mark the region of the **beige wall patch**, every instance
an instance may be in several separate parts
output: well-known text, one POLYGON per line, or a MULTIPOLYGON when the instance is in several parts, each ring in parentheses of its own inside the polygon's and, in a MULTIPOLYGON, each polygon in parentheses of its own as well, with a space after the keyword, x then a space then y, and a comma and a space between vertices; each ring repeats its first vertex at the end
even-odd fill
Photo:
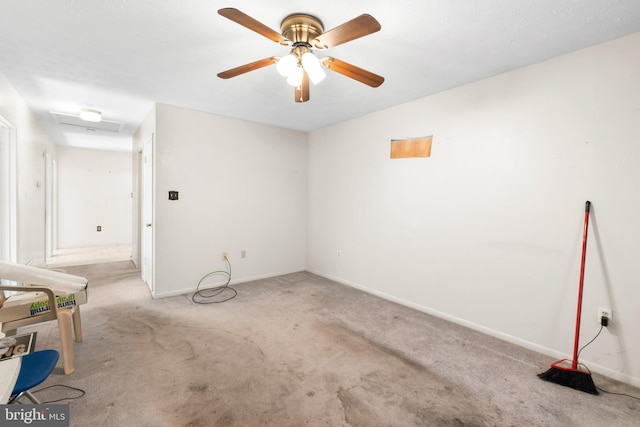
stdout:
POLYGON ((426 137, 405 139, 391 140, 390 159, 400 158, 427 157, 430 157, 432 141, 432 135, 426 137))

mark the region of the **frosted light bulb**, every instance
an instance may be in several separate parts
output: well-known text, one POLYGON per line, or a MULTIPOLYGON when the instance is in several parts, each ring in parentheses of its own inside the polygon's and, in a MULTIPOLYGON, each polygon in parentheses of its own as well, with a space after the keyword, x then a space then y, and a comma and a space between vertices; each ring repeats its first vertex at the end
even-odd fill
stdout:
POLYGON ((283 76, 288 77, 297 67, 297 59, 293 54, 288 54, 279 60, 276 65, 277 71, 283 76))
POLYGON ((300 67, 296 67, 294 71, 290 73, 287 79, 287 83, 295 87, 299 86, 302 82, 304 70, 300 67))
POLYGON ((302 55, 301 62, 311 81, 315 84, 317 84, 325 78, 326 74, 320 63, 319 59, 314 55, 310 52, 306 52, 302 55))

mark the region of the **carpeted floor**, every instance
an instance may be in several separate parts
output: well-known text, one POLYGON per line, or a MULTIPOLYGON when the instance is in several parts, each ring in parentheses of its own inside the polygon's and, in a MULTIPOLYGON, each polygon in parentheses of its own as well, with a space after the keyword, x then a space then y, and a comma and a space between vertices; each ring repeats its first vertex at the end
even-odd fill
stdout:
MULTIPOLYGON (((462 426, 639 426, 640 401, 608 393, 595 396, 537 379, 537 374, 547 369, 552 359, 305 272, 236 285, 238 297, 222 304, 197 305, 192 302, 189 295, 153 300, 131 261, 68 267, 65 271, 90 278, 89 303, 82 306, 84 341, 76 344, 76 373, 64 376, 60 365, 43 386, 66 385, 83 389, 87 394, 70 402, 70 417, 72 426, 462 426)), ((21 329, 38 331, 37 348, 60 348, 55 323, 21 329)), ((595 384, 611 391, 640 395, 640 390, 594 375, 595 384)), ((78 395, 75 391, 57 386, 37 393, 38 398, 47 401, 78 395)))

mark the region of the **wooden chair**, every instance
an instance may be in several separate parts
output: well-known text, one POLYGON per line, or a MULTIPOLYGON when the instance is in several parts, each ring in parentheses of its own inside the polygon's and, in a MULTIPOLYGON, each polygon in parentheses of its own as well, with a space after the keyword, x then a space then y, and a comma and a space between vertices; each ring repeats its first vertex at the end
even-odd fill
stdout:
POLYGON ((15 335, 18 328, 25 326, 53 320, 57 321, 61 340, 63 364, 65 374, 71 374, 75 371, 74 360, 73 333, 77 342, 82 342, 82 331, 79 305, 87 302, 87 279, 81 277, 34 267, 12 264, 0 261, 0 278, 21 283, 17 285, 0 285, 0 315, 1 331, 7 335, 15 335), (7 295, 10 290, 13 295, 7 295))

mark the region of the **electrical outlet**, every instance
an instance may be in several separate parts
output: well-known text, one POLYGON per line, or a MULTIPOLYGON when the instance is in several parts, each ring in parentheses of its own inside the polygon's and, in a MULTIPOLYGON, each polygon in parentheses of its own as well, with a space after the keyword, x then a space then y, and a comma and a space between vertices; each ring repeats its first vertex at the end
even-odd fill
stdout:
POLYGON ((241 258, 246 258, 246 250, 241 250, 241 258))
POLYGON ((228 256, 228 253, 226 252, 222 252, 221 259, 222 261, 226 261, 228 256))
POLYGON ((608 308, 604 308, 600 307, 599 309, 598 307, 598 313, 597 322, 601 324, 601 318, 603 317, 607 317, 608 319, 609 324, 611 324, 612 320, 612 310, 608 308))
POLYGON ((342 250, 337 250, 337 257, 341 257, 342 252, 340 251, 342 250))

